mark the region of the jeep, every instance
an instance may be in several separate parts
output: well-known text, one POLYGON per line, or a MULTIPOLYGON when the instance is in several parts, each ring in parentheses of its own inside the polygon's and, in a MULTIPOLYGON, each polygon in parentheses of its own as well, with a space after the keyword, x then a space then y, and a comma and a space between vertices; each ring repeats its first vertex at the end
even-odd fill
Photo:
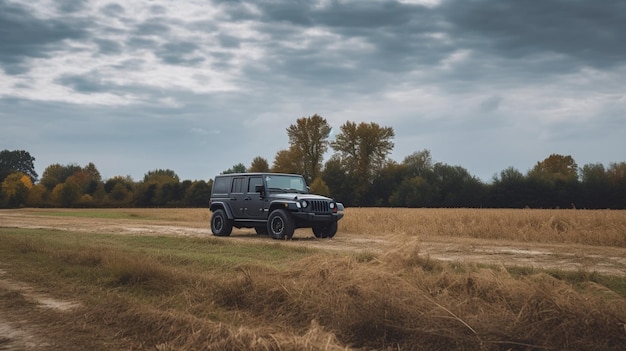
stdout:
POLYGON ((337 231, 337 223, 343 216, 344 205, 330 198, 318 195, 310 194, 303 176, 294 174, 272 173, 235 173, 215 176, 208 208, 212 211, 211 224, 211 229, 214 236, 229 236, 234 228, 254 228, 257 234, 264 235, 268 234, 275 239, 291 239, 296 228, 311 228, 316 238, 333 238, 337 231))

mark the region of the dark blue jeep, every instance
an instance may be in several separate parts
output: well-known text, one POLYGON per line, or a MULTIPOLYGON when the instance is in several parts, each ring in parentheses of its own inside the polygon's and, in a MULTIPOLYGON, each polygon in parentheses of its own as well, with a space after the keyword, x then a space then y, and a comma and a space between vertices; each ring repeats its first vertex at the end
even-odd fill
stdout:
POLYGON ((211 220, 211 230, 215 236, 230 236, 233 227, 240 228, 255 228, 257 234, 268 234, 276 239, 291 238, 296 228, 311 228, 315 236, 319 238, 331 238, 337 233, 337 221, 343 217, 344 206, 330 198, 310 193, 305 181, 302 175, 275 173, 241 173, 216 176, 213 184, 209 207, 213 214, 211 220))

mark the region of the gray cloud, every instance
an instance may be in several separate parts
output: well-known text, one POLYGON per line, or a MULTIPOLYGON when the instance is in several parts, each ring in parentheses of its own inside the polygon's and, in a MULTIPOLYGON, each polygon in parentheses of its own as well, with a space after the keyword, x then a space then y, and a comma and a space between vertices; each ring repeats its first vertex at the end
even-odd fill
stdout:
POLYGON ((55 0, 54 4, 58 10, 64 13, 74 13, 79 11, 83 9, 85 4, 85 0, 55 0))
POLYGON ((67 75, 65 76, 59 77, 56 81, 58 84, 70 87, 77 92, 88 93, 100 92, 107 91, 110 87, 101 83, 101 79, 95 75, 73 75, 71 76, 67 75))
POLYGON ((111 3, 102 7, 101 10, 102 14, 107 16, 110 17, 122 17, 125 13, 124 7, 119 4, 115 3, 111 3))
POLYGON ((103 39, 94 39, 94 41, 97 45, 99 48, 99 53, 105 55, 117 55, 122 53, 124 48, 123 47, 119 42, 113 40, 103 39))
POLYGON ((155 53, 159 57, 165 62, 169 64, 186 65, 195 65, 205 60, 204 58, 193 54, 199 48, 195 43, 189 42, 182 42, 169 42, 161 46, 155 53))
POLYGON ((579 65, 587 65, 599 68, 609 65, 620 65, 626 63, 626 46, 620 44, 626 42, 626 3, 619 0, 609 0, 600 2, 556 0, 544 1, 517 1, 511 0, 495 1, 489 0, 467 1, 448 1, 440 9, 451 26, 454 37, 459 38, 461 44, 496 55, 510 58, 521 59, 531 58, 540 55, 563 55, 560 63, 573 66, 569 69, 577 69, 579 65))
POLYGON ((80 39, 86 37, 85 24, 70 20, 52 19, 42 19, 34 16, 25 8, 11 3, 4 2, 0 4, 0 64, 7 74, 25 73, 28 69, 23 62, 29 58, 42 58, 49 57, 54 51, 62 49, 63 45, 62 41, 66 39, 80 39))

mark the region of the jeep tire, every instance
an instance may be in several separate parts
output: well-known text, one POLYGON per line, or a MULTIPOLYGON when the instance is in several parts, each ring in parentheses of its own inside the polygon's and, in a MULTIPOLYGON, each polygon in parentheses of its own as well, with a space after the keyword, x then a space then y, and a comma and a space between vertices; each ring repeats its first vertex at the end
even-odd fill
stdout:
POLYGON ((213 214, 211 220, 211 228, 213 235, 218 236, 228 236, 231 234, 233 225, 232 221, 228 219, 227 215, 223 209, 217 209, 213 214))
POLYGON ((329 222, 313 225, 312 230, 316 238, 330 238, 334 237, 336 233, 338 228, 338 223, 335 221, 331 221, 333 222, 329 222))
POLYGON ((268 219, 267 226, 268 233, 275 239, 291 239, 294 233, 295 229, 295 225, 294 221, 289 212, 283 209, 278 209, 271 212, 268 219))

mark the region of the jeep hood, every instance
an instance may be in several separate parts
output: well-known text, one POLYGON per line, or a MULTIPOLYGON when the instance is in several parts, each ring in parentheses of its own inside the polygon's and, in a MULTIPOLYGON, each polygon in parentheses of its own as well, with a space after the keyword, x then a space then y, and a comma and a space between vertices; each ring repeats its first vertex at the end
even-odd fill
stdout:
POLYGON ((273 194, 272 197, 276 199, 295 200, 322 200, 335 201, 330 198, 324 196, 313 194, 288 193, 281 193, 277 194, 273 194))

